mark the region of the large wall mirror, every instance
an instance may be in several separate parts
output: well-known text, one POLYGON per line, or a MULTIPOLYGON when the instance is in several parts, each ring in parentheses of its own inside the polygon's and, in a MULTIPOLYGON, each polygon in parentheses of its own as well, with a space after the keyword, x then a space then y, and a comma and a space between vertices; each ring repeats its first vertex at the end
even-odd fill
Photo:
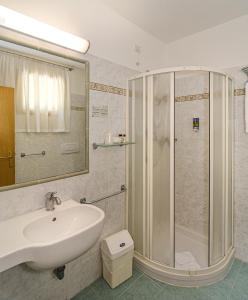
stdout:
POLYGON ((0 41, 0 190, 13 188, 81 174, 88 172, 88 135, 89 67, 87 62, 73 60, 18 45, 0 41))

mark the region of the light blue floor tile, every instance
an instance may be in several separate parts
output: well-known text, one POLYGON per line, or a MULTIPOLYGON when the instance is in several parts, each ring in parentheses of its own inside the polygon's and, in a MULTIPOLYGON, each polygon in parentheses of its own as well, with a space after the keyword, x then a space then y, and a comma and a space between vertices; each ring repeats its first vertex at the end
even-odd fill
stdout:
POLYGON ((89 287, 81 292, 80 294, 73 298, 73 300, 110 300, 114 299, 127 300, 173 300, 248 300, 248 264, 242 262, 238 260, 235 260, 229 273, 225 279, 213 285, 197 288, 181 288, 162 283, 152 279, 145 275, 137 269, 134 269, 132 278, 128 280, 115 289, 111 289, 108 285, 102 278, 98 280, 89 287))
POLYGON ((217 283, 217 285, 225 287, 233 287, 237 279, 239 273, 244 263, 239 260, 234 260, 232 267, 230 271, 223 281, 217 283))
POLYGON ((87 288, 82 291, 71 300, 74 300, 100 300, 98 296, 91 287, 91 286, 87 288))
POLYGON ((233 288, 231 292, 230 297, 229 299, 232 300, 248 300, 248 298, 247 287, 243 286, 248 284, 248 278, 244 284, 244 282, 240 283, 233 288))
POLYGON ((231 292, 231 296, 230 299, 233 300, 247 300, 248 298, 248 264, 244 263, 243 263, 237 275, 234 286, 231 292))
POLYGON ((195 300, 208 300, 210 299, 208 294, 204 291, 202 291, 197 288, 177 288, 175 292, 175 300, 182 300, 186 299, 195 300))
POLYGON ((135 299, 144 300, 157 299, 157 295, 160 293, 161 289, 162 289, 160 285, 155 282, 155 281, 144 275, 143 275, 136 280, 133 285, 130 286, 120 297, 120 299, 124 300, 130 300, 135 299))
POLYGON ((102 299, 115 299, 119 296, 133 284, 139 277, 143 276, 143 275, 138 269, 134 268, 133 272, 133 276, 129 279, 114 289, 110 288, 110 287, 107 283, 103 278, 98 279, 96 282, 91 285, 91 286, 97 295, 102 299))
POLYGON ((228 287, 216 285, 212 286, 211 285, 207 287, 203 287, 199 288, 200 293, 202 293, 208 296, 208 299, 215 300, 228 300, 230 296, 230 291, 232 288, 233 287, 228 287))
POLYGON ((175 290, 176 288, 172 286, 164 286, 166 285, 162 286, 161 290, 158 294, 156 298, 158 300, 175 300, 176 295, 175 290))

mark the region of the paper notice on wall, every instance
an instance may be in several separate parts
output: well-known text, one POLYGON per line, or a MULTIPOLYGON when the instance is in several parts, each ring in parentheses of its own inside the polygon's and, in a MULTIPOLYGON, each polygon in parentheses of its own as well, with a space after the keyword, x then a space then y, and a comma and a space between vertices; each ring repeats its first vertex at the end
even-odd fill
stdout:
POLYGON ((93 106, 92 109, 92 117, 98 117, 103 118, 108 116, 108 106, 106 105, 101 105, 99 106, 93 106))

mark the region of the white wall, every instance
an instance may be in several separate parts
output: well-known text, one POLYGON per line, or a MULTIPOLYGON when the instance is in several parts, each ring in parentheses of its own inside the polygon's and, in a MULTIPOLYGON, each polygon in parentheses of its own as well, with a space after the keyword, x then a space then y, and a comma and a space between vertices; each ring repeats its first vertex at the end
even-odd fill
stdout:
MULTIPOLYGON (((8 191, 0 192, 0 221, 44 207, 45 200, 44 195, 50 191, 57 191, 62 200, 73 199, 78 200, 83 197, 90 201, 120 190, 120 186, 125 183, 125 148, 101 149, 93 150, 92 142, 102 143, 107 132, 111 132, 115 135, 125 131, 125 96, 98 91, 91 90, 89 108, 89 158, 90 172, 87 174, 8 191), (108 105, 108 115, 104 117, 92 117, 92 106, 108 105)), ((37 272, 32 271, 23 264, 0 273, 0 299, 27 300, 37 299, 42 300, 58 299, 63 300, 70 299, 81 290, 101 276, 102 272, 101 268, 100 241, 98 241, 95 246, 83 255, 72 262, 66 265, 66 272, 64 280, 60 281, 55 278, 51 271, 37 272)), ((112 86, 125 88, 127 79, 136 73, 132 70, 128 69, 93 56, 87 55, 91 68, 91 81, 108 84, 112 86)), ((125 212, 125 195, 122 194, 96 203, 96 205, 104 210, 106 215, 102 238, 119 231, 124 228, 125 212)))
POLYGON ((166 66, 195 65, 203 65, 221 68, 228 68, 236 66, 248 65, 248 36, 247 32, 248 24, 248 15, 245 16, 238 18, 226 23, 198 33, 168 44, 167 43, 166 58, 166 66))
POLYGON ((166 45, 156 38, 141 29, 129 21, 119 15, 109 8, 103 5, 100 0, 75 0, 71 1, 65 0, 45 0, 41 1, 35 0, 0 0, 0 4, 52 25, 64 30, 83 37, 89 39, 91 43, 91 47, 89 53, 133 69, 139 69, 142 71, 149 69, 159 68, 166 63, 164 55, 166 45), (135 45, 139 45, 141 49, 140 59, 141 63, 140 67, 136 67, 136 63, 138 55, 134 50, 135 45))

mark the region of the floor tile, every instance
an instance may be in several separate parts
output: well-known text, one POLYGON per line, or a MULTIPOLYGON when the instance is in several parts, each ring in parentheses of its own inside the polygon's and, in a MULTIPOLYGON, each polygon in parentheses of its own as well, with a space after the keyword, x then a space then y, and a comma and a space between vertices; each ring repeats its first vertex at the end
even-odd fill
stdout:
POLYGON ((143 276, 143 275, 138 269, 134 268, 133 272, 133 276, 129 279, 114 289, 110 288, 110 287, 107 283, 103 278, 98 279, 96 282, 91 285, 91 286, 97 295, 102 299, 115 299, 119 296, 135 282, 139 277, 143 276))
POLYGON ((244 263, 239 260, 234 260, 232 267, 230 271, 223 281, 217 283, 217 285, 225 287, 233 287, 240 271, 244 263))
POLYGON ((175 293, 175 300, 183 300, 187 299, 194 300, 210 300, 210 298, 207 292, 199 289, 200 288, 176 288, 175 293))
POLYGON ((230 289, 231 291, 232 287, 229 288, 224 286, 214 285, 215 286, 212 285, 205 287, 200 287, 199 290, 199 294, 201 294, 201 293, 207 296, 207 299, 216 300, 228 300, 230 296, 230 289))
POLYGON ((243 264, 240 260, 235 260, 230 271, 224 280, 221 281, 215 284, 208 286, 199 288, 200 292, 202 292, 206 294, 211 300, 222 300, 222 299, 226 300, 230 299, 231 294, 241 268, 243 264))
POLYGON ((230 299, 235 300, 247 300, 248 298, 248 264, 244 263, 243 263, 237 275, 234 286, 231 292, 231 296, 230 299))
POLYGON ((155 299, 162 289, 160 285, 155 282, 155 281, 144 275, 140 277, 121 295, 119 299, 124 300, 130 300, 134 299, 145 300, 155 299))
POLYGON ((211 299, 207 292, 199 289, 200 288, 185 288, 168 286, 164 286, 162 292, 158 295, 158 299, 160 300, 164 299, 165 300, 169 299, 172 300, 183 300, 187 299, 194 300, 209 300, 211 299))
POLYGON ((229 273, 225 279, 215 284, 209 286, 196 288, 187 288, 177 287, 162 283, 148 277, 137 269, 134 269, 133 273, 133 277, 114 289, 110 288, 104 279, 100 278, 96 282, 73 298, 73 300, 110 300, 114 299, 127 300, 193 300, 248 300, 248 264, 242 262, 238 260, 235 260, 229 273))
POLYGON ((158 294, 156 299, 159 300, 167 300, 167 299, 171 300, 175 300, 176 298, 176 291, 177 287, 172 286, 164 284, 162 285, 161 286, 161 290, 158 294))
POLYGON ((92 287, 91 286, 87 288, 86 288, 77 295, 75 297, 74 296, 72 300, 100 300, 98 296, 94 291, 92 287))

